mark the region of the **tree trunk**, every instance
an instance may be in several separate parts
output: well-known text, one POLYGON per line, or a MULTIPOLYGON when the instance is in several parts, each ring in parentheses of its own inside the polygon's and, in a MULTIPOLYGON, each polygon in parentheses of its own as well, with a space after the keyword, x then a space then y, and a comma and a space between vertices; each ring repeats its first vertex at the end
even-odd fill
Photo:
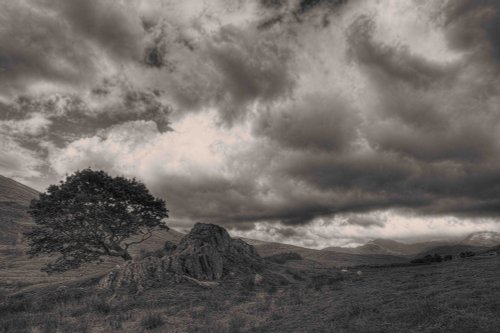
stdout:
POLYGON ((122 248, 119 244, 115 243, 111 243, 109 246, 114 252, 114 256, 121 257, 123 260, 128 261, 133 259, 126 249, 122 248))

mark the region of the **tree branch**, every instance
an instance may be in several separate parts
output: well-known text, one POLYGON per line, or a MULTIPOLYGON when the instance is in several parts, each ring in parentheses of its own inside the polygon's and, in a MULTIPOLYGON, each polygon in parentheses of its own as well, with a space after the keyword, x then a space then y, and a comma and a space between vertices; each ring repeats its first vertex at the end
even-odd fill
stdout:
POLYGON ((133 245, 141 243, 146 240, 152 237, 152 232, 149 228, 148 231, 148 232, 142 236, 142 238, 138 241, 129 243, 125 243, 125 250, 127 250, 130 245, 133 245))

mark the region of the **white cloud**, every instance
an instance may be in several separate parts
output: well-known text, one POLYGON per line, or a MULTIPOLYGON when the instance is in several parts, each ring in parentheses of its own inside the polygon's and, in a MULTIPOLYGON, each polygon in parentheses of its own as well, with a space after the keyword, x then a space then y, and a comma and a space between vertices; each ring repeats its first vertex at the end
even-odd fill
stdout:
POLYGON ((217 125, 217 118, 215 112, 208 112, 188 115, 172 125, 175 130, 161 134, 157 132, 156 125, 151 121, 134 121, 115 126, 103 131, 98 135, 73 141, 61 150, 52 146, 50 156, 51 166, 61 175, 89 166, 104 169, 114 173, 138 177, 147 182, 153 182, 163 175, 179 175, 196 177, 200 175, 224 175, 231 171, 226 168, 230 158, 241 148, 245 148, 252 139, 247 128, 243 126, 228 129, 217 125))
POLYGON ((19 145, 18 143, 8 136, 0 134, 0 174, 5 176, 14 178, 23 181, 33 177, 40 177, 41 175, 39 169, 44 165, 44 161, 35 153, 19 145))
POLYGON ((500 227, 497 220, 493 218, 460 218, 449 216, 417 216, 393 210, 367 213, 341 214, 332 218, 318 218, 306 225, 293 226, 293 233, 287 234, 284 230, 290 229, 290 226, 266 222, 257 222, 253 230, 242 230, 232 229, 231 234, 235 236, 274 242, 282 242, 294 245, 319 249, 332 246, 356 246, 364 244, 370 240, 381 238, 395 240, 410 243, 434 240, 444 240, 448 239, 459 240, 471 233, 479 230, 500 231, 500 227), (384 224, 370 227, 348 223, 348 219, 353 216, 375 219, 384 224))
POLYGON ((42 134, 47 131, 47 130, 52 123, 53 122, 44 115, 40 113, 32 113, 29 118, 20 120, 4 120, 0 121, 0 131, 12 135, 20 135, 37 136, 42 134))

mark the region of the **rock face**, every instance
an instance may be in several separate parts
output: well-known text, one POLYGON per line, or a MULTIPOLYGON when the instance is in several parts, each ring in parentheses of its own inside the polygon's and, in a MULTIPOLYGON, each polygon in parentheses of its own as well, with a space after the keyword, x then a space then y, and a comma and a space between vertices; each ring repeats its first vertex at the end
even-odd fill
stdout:
POLYGON ((197 223, 186 237, 183 238, 171 256, 172 261, 171 267, 174 272, 180 275, 187 275, 200 280, 217 280, 222 278, 223 274, 233 270, 255 269, 261 259, 253 247, 238 239, 232 239, 224 228, 216 225, 197 223))
POLYGON ((178 282, 184 279, 193 279, 205 281, 213 281, 218 280, 231 273, 245 272, 246 273, 258 271, 262 264, 262 260, 253 247, 239 239, 232 239, 224 228, 211 224, 197 223, 192 229, 189 234, 184 237, 176 247, 169 245, 165 256, 161 258, 148 257, 140 261, 130 261, 123 268, 114 270, 101 281, 101 286, 107 288, 117 288, 134 285, 140 289, 155 281, 159 281, 167 279, 178 282))

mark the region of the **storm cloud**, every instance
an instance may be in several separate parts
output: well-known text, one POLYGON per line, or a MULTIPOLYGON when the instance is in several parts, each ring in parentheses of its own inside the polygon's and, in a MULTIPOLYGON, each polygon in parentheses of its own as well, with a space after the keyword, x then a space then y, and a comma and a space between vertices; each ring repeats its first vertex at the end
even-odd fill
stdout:
POLYGON ((469 230, 474 223, 494 226, 500 214, 500 84, 500 47, 499 40, 500 4, 496 1, 281 1, 170 1, 134 2, 125 0, 108 3, 100 1, 25 1, 1 4, 0 44, 0 172, 41 189, 78 169, 90 166, 118 175, 140 178, 157 195, 166 198, 174 225, 184 227, 200 220, 222 224, 239 234, 254 237, 272 234, 275 240, 316 247, 358 243, 401 223, 412 230, 405 239, 418 234, 418 227, 409 227, 410 220, 428 235, 427 225, 437 219, 443 221, 441 235, 454 228, 469 230), (320 230, 329 230, 328 239, 322 238, 320 230))

